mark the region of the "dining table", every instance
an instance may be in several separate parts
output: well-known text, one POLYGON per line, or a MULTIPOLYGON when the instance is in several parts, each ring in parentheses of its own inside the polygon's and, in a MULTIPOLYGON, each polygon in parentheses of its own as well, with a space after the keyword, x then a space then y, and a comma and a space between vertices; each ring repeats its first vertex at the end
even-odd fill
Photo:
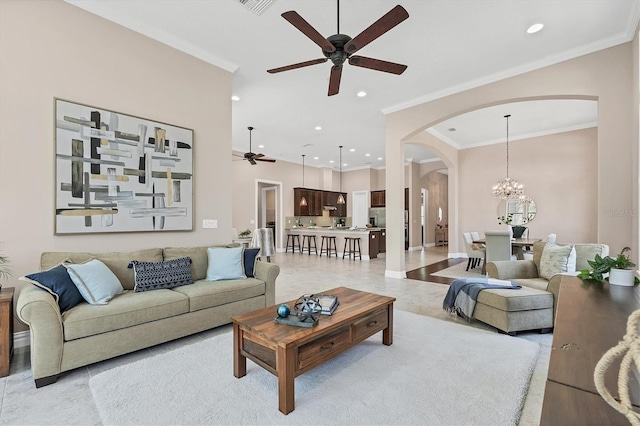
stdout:
MULTIPOLYGON (((518 260, 524 260, 524 249, 533 246, 534 243, 542 240, 539 238, 532 238, 529 237, 525 238, 516 238, 511 240, 512 252, 518 260)), ((483 263, 482 270, 482 274, 485 275, 486 273, 486 249, 485 251, 485 257, 483 263)), ((473 243, 480 244, 486 244, 486 240, 484 239, 473 240, 473 243)))

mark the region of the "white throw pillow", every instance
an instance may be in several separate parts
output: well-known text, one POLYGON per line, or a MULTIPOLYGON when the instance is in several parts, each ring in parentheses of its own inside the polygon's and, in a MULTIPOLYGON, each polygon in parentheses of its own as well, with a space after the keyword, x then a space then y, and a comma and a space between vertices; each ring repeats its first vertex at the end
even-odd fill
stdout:
POLYGON ((90 304, 106 304, 115 296, 124 292, 124 290, 119 280, 115 275, 104 263, 96 259, 94 259, 82 264, 64 264, 71 279, 84 299, 90 304))
POLYGON ((245 279, 246 277, 244 270, 243 257, 244 246, 225 248, 211 247, 207 249, 208 255, 208 266, 206 280, 211 281, 234 279, 245 279))
POLYGON ((552 278, 554 275, 562 273, 575 273, 576 269, 576 251, 573 245, 565 245, 561 246, 554 244, 546 244, 543 250, 540 262, 540 268, 539 273, 540 277, 548 280, 552 278))

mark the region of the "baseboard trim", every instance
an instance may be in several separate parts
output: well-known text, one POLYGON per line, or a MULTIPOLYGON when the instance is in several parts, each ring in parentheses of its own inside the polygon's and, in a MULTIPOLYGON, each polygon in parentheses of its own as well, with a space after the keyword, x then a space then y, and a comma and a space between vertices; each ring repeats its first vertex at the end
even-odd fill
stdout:
POLYGON ((13 334, 14 344, 14 348, 17 348, 30 346, 30 332, 31 331, 27 330, 26 331, 16 332, 13 334))
POLYGON ((423 247, 421 246, 412 246, 414 247, 409 247, 408 251, 422 251, 423 249, 423 247))
POLYGON ((467 258, 468 256, 466 252, 464 253, 450 253, 452 252, 448 253, 448 258, 467 258))
POLYGON ((406 271, 397 271, 385 270, 385 277, 388 278, 401 279, 405 279, 406 277, 406 271))
POLYGON ((428 248, 437 246, 434 244, 436 243, 427 243, 423 245, 425 246, 424 247, 428 248))

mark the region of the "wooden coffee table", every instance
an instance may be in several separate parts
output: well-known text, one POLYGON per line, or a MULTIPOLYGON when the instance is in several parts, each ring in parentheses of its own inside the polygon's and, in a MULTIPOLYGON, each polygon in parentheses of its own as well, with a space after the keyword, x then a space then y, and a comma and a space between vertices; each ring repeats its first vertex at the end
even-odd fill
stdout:
MULTIPOLYGON (((278 377, 279 399, 279 410, 286 415, 294 410, 294 378, 299 376, 361 342, 378 332, 382 331, 382 344, 392 345, 393 323, 393 305, 395 298, 355 290, 344 287, 339 287, 322 293, 337 296, 340 304, 332 316, 321 315, 318 325, 312 328, 306 328, 274 323, 277 313, 277 305, 238 316, 232 318, 234 335, 234 376, 240 378, 246 375, 246 358, 250 359, 260 366, 278 377)), ((295 300, 287 303, 292 311, 295 300)))

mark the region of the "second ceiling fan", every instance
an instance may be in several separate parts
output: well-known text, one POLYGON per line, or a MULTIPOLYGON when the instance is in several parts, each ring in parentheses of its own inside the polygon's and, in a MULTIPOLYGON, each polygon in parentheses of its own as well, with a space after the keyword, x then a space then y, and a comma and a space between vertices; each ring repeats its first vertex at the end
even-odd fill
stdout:
POLYGON ((351 65, 399 75, 405 71, 408 66, 400 64, 362 56, 352 56, 356 52, 408 18, 408 12, 399 4, 354 38, 344 34, 340 34, 339 25, 339 0, 337 0, 337 33, 327 38, 324 37, 295 11, 284 12, 281 16, 294 26, 320 47, 325 57, 268 70, 269 73, 277 73, 322 63, 330 59, 333 64, 330 75, 328 96, 336 95, 339 91, 343 63, 347 61, 351 65))

